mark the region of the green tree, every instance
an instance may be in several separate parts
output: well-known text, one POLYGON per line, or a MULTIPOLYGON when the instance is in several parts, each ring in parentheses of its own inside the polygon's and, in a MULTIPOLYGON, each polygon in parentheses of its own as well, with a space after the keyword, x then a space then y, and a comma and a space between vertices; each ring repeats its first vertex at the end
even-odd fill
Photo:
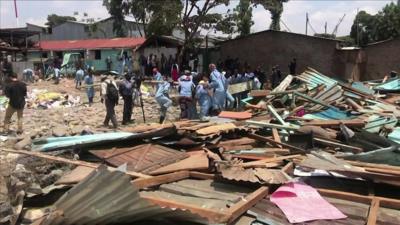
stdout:
POLYGON ((375 31, 376 20, 375 16, 371 15, 364 11, 360 11, 356 16, 354 20, 353 24, 351 28, 350 37, 354 39, 355 43, 356 43, 360 46, 364 46, 373 41, 374 39, 373 35, 375 31))
POLYGON ((254 25, 254 21, 252 19, 252 11, 251 0, 240 0, 239 4, 238 4, 234 10, 234 20, 236 24, 237 28, 237 32, 239 33, 239 36, 245 36, 250 34, 251 26, 254 25))
POLYGON ((271 15, 271 20, 270 29, 273 30, 280 30, 280 22, 281 16, 283 12, 283 3, 285 3, 289 1, 290 0, 251 0, 256 6, 259 5, 263 6, 264 8, 265 9, 269 11, 271 15))
POLYGON ((61 16, 54 14, 50 14, 52 15, 48 15, 46 25, 50 27, 54 27, 61 24, 66 22, 67 21, 76 21, 76 19, 75 17, 67 16, 61 16))
POLYGON ((109 12, 115 19, 116 23, 122 23, 124 15, 132 15, 136 20, 138 22, 142 23, 145 28, 145 35, 165 35, 171 34, 174 28, 178 28, 182 30, 185 35, 184 36, 183 45, 179 54, 179 62, 182 62, 183 57, 188 49, 193 49, 199 42, 198 34, 201 29, 207 29, 222 30, 226 29, 226 22, 221 14, 212 12, 217 7, 229 4, 229 0, 205 0, 201 1, 197 0, 167 0, 163 1, 137 0, 126 1, 118 0, 103 0, 103 5, 106 6, 109 12))
POLYGON ((113 24, 113 31, 118 37, 122 37, 126 36, 126 33, 124 27, 125 23, 123 11, 125 6, 127 2, 120 0, 104 0, 103 3, 107 8, 112 18, 114 19, 113 24))
POLYGON ((382 11, 379 12, 376 16, 374 38, 377 41, 385 40, 398 37, 400 36, 400 6, 397 5, 393 3, 390 3, 384 7, 382 11))
POLYGON ((390 3, 375 15, 370 15, 364 11, 360 11, 357 15, 353 23, 350 35, 355 41, 360 46, 364 46, 372 42, 382 41, 393 38, 400 37, 400 6, 393 3, 390 3))

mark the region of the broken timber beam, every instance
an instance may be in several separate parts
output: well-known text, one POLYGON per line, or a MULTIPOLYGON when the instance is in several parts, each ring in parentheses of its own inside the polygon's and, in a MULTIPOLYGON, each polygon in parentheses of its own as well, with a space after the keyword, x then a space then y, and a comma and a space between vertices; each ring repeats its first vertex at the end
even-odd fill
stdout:
MULTIPOLYGON (((87 162, 79 160, 74 160, 68 159, 61 157, 49 155, 43 153, 30 151, 21 150, 1 149, 0 150, 1 151, 8 152, 10 153, 21 154, 38 157, 39 158, 55 161, 63 163, 71 164, 75 165, 88 167, 96 169, 100 166, 100 164, 87 162)), ((151 176, 136 172, 130 171, 126 171, 125 173, 130 176, 136 178, 149 178, 153 176, 151 176)), ((107 168, 112 171, 116 170, 116 168, 107 166, 107 168)))
POLYGON ((134 186, 140 189, 155 186, 166 183, 169 183, 187 178, 191 175, 188 171, 178 171, 180 172, 168 173, 170 174, 161 175, 149 178, 137 179, 131 182, 134 186))
POLYGON ((245 199, 241 199, 241 201, 235 204, 229 209, 228 213, 229 215, 227 219, 227 224, 229 224, 236 220, 239 217, 249 209, 252 207, 267 195, 269 191, 268 187, 264 186, 263 186, 259 188, 254 192, 245 197, 245 199))
POLYGON ((365 204, 371 204, 372 200, 376 199, 380 201, 380 206, 382 207, 400 210, 400 200, 396 199, 386 198, 385 197, 367 196, 362 195, 346 192, 338 191, 326 189, 319 188, 317 189, 320 194, 324 196, 329 197, 346 200, 365 204))
POLYGON ((303 123, 304 126, 310 126, 329 127, 339 127, 341 123, 342 124, 349 127, 364 127, 365 125, 365 121, 358 119, 355 119, 351 120, 314 120, 306 122, 303 123))
POLYGON ((378 212, 380 205, 380 200, 376 198, 373 198, 369 209, 368 217, 367 221, 367 225, 376 225, 378 212))
POLYGON ((255 134, 247 134, 248 137, 253 138, 257 140, 266 142, 271 143, 277 146, 280 145, 288 149, 296 151, 301 154, 306 154, 306 151, 302 149, 295 146, 289 145, 290 144, 276 142, 275 140, 262 136, 255 134))

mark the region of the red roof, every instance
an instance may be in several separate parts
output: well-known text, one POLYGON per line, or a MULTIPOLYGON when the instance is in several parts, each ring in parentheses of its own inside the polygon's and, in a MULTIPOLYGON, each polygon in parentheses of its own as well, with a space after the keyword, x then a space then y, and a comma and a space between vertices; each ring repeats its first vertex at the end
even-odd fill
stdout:
POLYGON ((41 41, 35 46, 44 50, 70 50, 93 49, 97 49, 120 48, 133 48, 138 46, 142 44, 145 40, 145 38, 115 38, 111 39, 97 39, 75 40, 71 40, 49 41, 41 41))

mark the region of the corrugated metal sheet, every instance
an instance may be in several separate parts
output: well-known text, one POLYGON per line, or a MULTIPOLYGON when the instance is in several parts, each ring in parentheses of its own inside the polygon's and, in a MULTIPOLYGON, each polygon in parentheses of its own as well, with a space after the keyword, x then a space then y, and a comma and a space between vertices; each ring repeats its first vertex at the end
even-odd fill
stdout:
POLYGON ((50 50, 48 51, 57 50, 69 50, 92 49, 116 48, 133 48, 142 44, 145 40, 145 38, 115 38, 111 39, 98 39, 76 40, 71 40, 49 41, 41 41, 35 46, 43 50, 50 50))
POLYGON ((128 148, 118 148, 110 150, 91 150, 90 152, 98 157, 103 159, 110 164, 114 166, 119 166, 127 163, 127 167, 129 171, 133 171, 137 172, 148 173, 162 167, 179 161, 190 156, 186 153, 158 145, 146 144, 137 146, 128 148))
MULTIPOLYGON (((318 93, 314 98, 315 99, 319 101, 323 102, 327 104, 331 104, 337 101, 340 101, 343 97, 343 90, 339 87, 341 86, 334 85, 318 93)), ((315 105, 308 110, 316 110, 321 109, 325 106, 322 106, 318 104, 313 104, 315 105)))
POLYGON ((185 211, 162 208, 147 201, 140 198, 138 189, 133 186, 130 182, 130 177, 118 171, 110 172, 105 167, 101 167, 95 171, 61 197, 54 205, 50 213, 41 224, 44 225, 73 224, 77 225, 86 224, 109 224, 133 222, 143 220, 161 220, 165 218, 173 217, 176 220, 196 221, 197 222, 207 223, 204 219, 185 211))
POLYGON ((394 129, 398 121, 394 116, 385 116, 373 115, 368 118, 367 123, 364 128, 364 130, 365 130, 372 133, 377 133, 384 127, 387 129, 394 129))
POLYGON ((314 88, 320 85, 325 85, 326 87, 330 87, 337 84, 338 83, 337 81, 322 74, 310 68, 308 68, 308 69, 296 78, 300 79, 308 84, 310 88, 314 88))
POLYGON ((241 181, 245 181, 255 183, 281 184, 288 181, 292 178, 281 170, 273 169, 258 168, 252 169, 245 169, 239 166, 227 166, 221 165, 220 170, 223 178, 230 180, 241 181))
POLYGON ((338 109, 333 108, 329 108, 329 109, 315 113, 311 114, 307 114, 303 116, 304 118, 308 119, 327 120, 345 120, 352 119, 355 117, 350 115, 349 115, 345 112, 338 109))

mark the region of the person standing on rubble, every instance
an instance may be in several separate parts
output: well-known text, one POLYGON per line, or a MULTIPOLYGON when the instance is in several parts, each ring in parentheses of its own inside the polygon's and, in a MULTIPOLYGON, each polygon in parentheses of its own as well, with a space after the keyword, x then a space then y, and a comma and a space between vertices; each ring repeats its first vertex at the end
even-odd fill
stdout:
POLYGON ((34 73, 32 69, 28 68, 24 70, 23 71, 23 76, 24 82, 29 82, 34 83, 33 73, 34 75, 34 73))
POLYGON ((106 116, 103 124, 108 128, 110 119, 113 125, 114 129, 117 129, 118 126, 115 111, 115 107, 118 103, 118 99, 119 97, 118 92, 118 88, 115 82, 105 76, 102 77, 101 90, 101 103, 105 102, 106 112, 106 116))
POLYGON ((200 120, 207 120, 207 118, 209 114, 209 112, 212 107, 212 100, 211 96, 212 92, 209 87, 208 77, 204 74, 203 77, 196 88, 196 98, 200 106, 200 112, 199 114, 200 120))
POLYGON ((122 125, 125 125, 132 122, 131 116, 132 118, 133 102, 133 84, 131 80, 131 76, 130 74, 126 74, 124 79, 120 85, 119 90, 119 92, 122 97, 124 101, 123 112, 123 116, 122 125))
POLYGON ((163 74, 162 79, 162 84, 161 82, 155 94, 155 98, 157 102, 160 106, 160 121, 159 119, 160 124, 163 123, 166 117, 167 112, 168 108, 172 105, 172 101, 170 100, 169 95, 168 93, 170 88, 170 84, 167 80, 167 76, 163 74))
POLYGON ((161 74, 158 70, 157 68, 153 68, 153 79, 157 82, 159 82, 156 85, 156 91, 157 91, 159 87, 160 87, 163 80, 163 76, 161 74))
POLYGON ((83 67, 78 67, 78 69, 75 76, 75 81, 76 85, 75 88, 77 89, 82 85, 82 81, 84 77, 85 72, 84 71, 82 68, 83 67))
POLYGON ((25 104, 25 98, 27 95, 27 88, 25 83, 21 81, 18 80, 17 75, 18 74, 12 74, 10 78, 11 78, 10 82, 5 85, 4 92, 6 97, 9 98, 9 103, 6 110, 5 114, 4 123, 4 133, 8 133, 9 131, 10 121, 14 113, 17 112, 18 124, 18 128, 17 133, 22 133, 23 131, 23 111, 25 104))
POLYGON ((277 66, 275 66, 272 68, 271 81, 271 89, 273 89, 278 86, 281 80, 281 73, 277 66))
POLYGON ((226 81, 225 77, 216 69, 216 65, 214 64, 210 64, 209 67, 211 74, 210 73, 210 78, 211 82, 210 83, 210 87, 214 89, 213 98, 213 108, 217 113, 223 110, 224 108, 226 96, 226 84, 225 86, 226 81))
POLYGON ((296 58, 293 58, 289 65, 288 64, 289 70, 291 75, 296 75, 296 69, 297 65, 296 58))
POLYGON ((180 77, 178 81, 179 85, 178 87, 179 95, 179 103, 181 111, 180 119, 194 119, 194 103, 193 99, 194 85, 192 76, 190 71, 186 70, 184 75, 180 77))
POLYGON ((110 72, 112 68, 112 61, 111 56, 108 56, 106 59, 107 72, 110 72))
POLYGON ((86 84, 86 89, 89 105, 90 107, 93 103, 94 93, 94 88, 93 83, 94 85, 94 80, 93 73, 91 69, 88 69, 88 73, 85 77, 84 80, 85 86, 86 84))
POLYGON ((255 75, 258 80, 259 80, 260 84, 260 89, 264 89, 265 81, 266 83, 267 79, 265 73, 261 70, 261 66, 258 66, 254 72, 255 75))
POLYGON ((56 67, 54 67, 54 74, 55 84, 59 84, 61 73, 60 74, 60 69, 56 67))

